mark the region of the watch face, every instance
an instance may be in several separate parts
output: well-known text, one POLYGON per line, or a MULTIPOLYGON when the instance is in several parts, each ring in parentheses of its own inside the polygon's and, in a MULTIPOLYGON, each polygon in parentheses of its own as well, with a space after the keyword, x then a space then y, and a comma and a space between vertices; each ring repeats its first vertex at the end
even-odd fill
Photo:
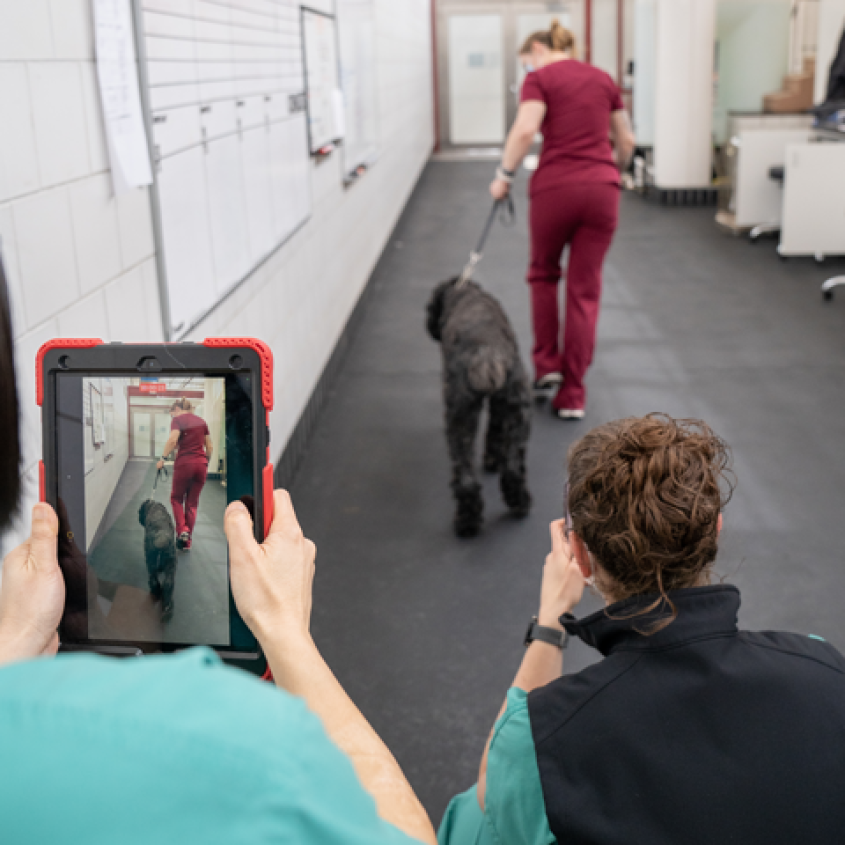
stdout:
POLYGON ((537 617, 533 617, 529 624, 525 634, 524 641, 524 645, 527 647, 534 639, 533 635, 534 627, 537 622, 537 617))

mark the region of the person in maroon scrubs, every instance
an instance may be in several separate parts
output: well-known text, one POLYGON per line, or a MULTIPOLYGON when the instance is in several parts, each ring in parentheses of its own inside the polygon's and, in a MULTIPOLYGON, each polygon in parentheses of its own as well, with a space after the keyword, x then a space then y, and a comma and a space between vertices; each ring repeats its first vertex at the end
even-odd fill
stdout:
POLYGON ((171 431, 157 466, 161 470, 166 458, 174 449, 178 449, 170 499, 176 525, 177 547, 188 552, 191 548, 199 498, 206 481, 208 467, 213 450, 213 445, 206 422, 192 412, 194 406, 183 397, 171 406, 171 431))
POLYGON ((636 143, 617 87, 607 73, 574 59, 575 37, 555 19, 550 30, 531 34, 521 49, 520 58, 529 72, 522 87, 521 103, 490 192, 496 200, 508 195, 516 170, 540 131, 543 136, 542 154, 530 188, 531 261, 527 277, 531 290, 534 337, 535 396, 551 399, 554 413, 562 419, 582 419, 586 403, 584 377, 593 357, 602 283, 602 266, 617 226, 620 191, 619 171, 627 166, 636 143), (566 281, 565 324, 561 339, 558 298, 562 253, 568 244, 570 249, 566 281))

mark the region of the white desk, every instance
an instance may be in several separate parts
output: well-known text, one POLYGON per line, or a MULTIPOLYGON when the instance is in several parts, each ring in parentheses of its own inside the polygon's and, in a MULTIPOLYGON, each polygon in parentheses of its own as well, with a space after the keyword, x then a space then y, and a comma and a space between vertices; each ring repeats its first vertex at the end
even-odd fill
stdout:
POLYGON ((778 251, 781 256, 815 256, 820 262, 828 255, 845 255, 845 142, 845 135, 837 137, 838 133, 816 132, 816 142, 788 145, 786 158, 781 237, 778 251))

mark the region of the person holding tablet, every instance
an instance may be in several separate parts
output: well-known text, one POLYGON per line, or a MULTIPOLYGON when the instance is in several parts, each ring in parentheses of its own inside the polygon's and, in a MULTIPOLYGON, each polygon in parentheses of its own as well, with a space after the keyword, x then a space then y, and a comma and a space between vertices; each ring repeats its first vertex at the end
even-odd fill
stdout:
MULTIPOLYGON (((308 630, 316 547, 302 535, 288 494, 276 491, 273 525, 263 545, 255 542, 250 514, 240 501, 229 506, 225 519, 233 594, 242 616, 262 644, 278 688, 223 663, 210 648, 193 648, 175 654, 121 660, 89 654, 56 654, 59 643, 56 631, 66 600, 76 585, 65 583, 57 559, 58 518, 47 503, 33 507, 30 539, 5 557, 0 595, 0 840, 15 844, 61 842, 71 845, 182 845, 187 842, 220 845, 289 842, 299 845, 403 845, 436 842, 431 824, 393 756, 348 697, 317 650, 308 630)), ((0 528, 6 530, 18 505, 20 453, 12 337, 4 279, 0 262, 0 528)))
POLYGON ((179 549, 190 551, 200 495, 205 484, 209 465, 213 451, 213 444, 206 421, 193 413, 193 407, 189 400, 183 397, 171 405, 171 431, 157 466, 161 470, 166 459, 174 450, 178 450, 176 458, 170 499, 176 526, 176 544, 179 549))
POLYGON ((617 87, 606 72, 575 59, 575 37, 555 19, 548 31, 535 32, 525 41, 519 56, 529 72, 522 87, 521 103, 490 192, 496 200, 507 196, 517 168, 533 144, 539 131, 544 135, 539 167, 532 177, 530 218, 531 256, 527 280, 530 284, 534 338, 535 395, 541 399, 552 397, 553 412, 563 420, 583 419, 586 404, 585 375, 592 360, 601 294, 603 264, 617 225, 620 190, 619 170, 626 168, 636 142, 617 87), (565 325, 561 342, 558 297, 562 254, 568 244, 570 248, 566 281, 565 325))

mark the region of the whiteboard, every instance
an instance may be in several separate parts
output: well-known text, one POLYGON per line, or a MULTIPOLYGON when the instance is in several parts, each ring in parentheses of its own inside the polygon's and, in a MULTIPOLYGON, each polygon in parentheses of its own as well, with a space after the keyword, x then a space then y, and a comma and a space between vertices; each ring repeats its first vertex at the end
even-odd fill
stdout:
POLYGON ((375 17, 373 0, 337 0, 337 14, 340 66, 340 77, 344 100, 345 126, 346 131, 343 146, 344 168, 347 174, 354 173, 362 165, 370 165, 378 155, 378 132, 377 109, 375 17))
POLYGON ((311 211, 310 170, 306 122, 299 4, 290 0, 136 0, 142 84, 151 125, 156 183, 157 215, 171 337, 182 337, 306 221, 311 211))
POLYGON ((333 16, 302 7, 302 27, 304 47, 310 153, 316 153, 326 146, 342 139, 345 133, 343 95, 341 90, 338 59, 336 22, 333 16))

